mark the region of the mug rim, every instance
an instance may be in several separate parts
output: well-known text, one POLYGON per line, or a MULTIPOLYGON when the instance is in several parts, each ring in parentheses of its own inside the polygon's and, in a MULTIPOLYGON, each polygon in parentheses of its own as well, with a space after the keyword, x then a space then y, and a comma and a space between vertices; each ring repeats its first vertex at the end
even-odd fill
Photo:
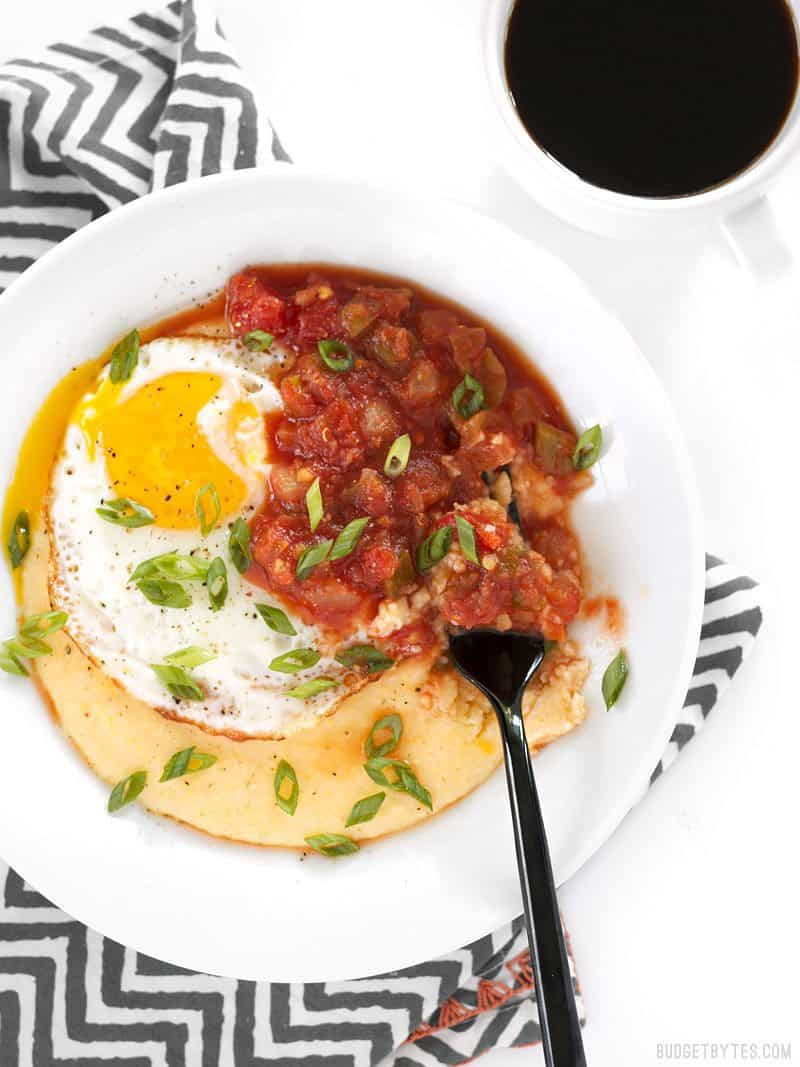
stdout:
MULTIPOLYGON (((484 72, 495 114, 499 116, 507 145, 516 158, 508 164, 534 196, 548 185, 551 196, 543 200, 548 207, 553 195, 566 195, 581 201, 584 207, 643 217, 668 216, 702 211, 757 196, 762 186, 782 168, 800 146, 800 80, 796 88, 791 107, 780 128, 763 152, 731 177, 700 191, 672 197, 650 197, 618 192, 588 182, 545 150, 526 129, 516 108, 506 79, 504 56, 507 28, 514 0, 485 0, 482 28, 482 45, 484 72)), ((800 0, 784 0, 793 18, 800 63, 800 0)), ((556 207, 555 211, 570 216, 570 210, 556 207)))

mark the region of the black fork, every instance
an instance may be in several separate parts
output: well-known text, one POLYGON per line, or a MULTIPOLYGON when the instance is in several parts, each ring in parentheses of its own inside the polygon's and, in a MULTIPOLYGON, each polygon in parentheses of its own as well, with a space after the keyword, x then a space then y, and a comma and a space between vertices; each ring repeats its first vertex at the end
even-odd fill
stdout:
POLYGON ((537 1004, 547 1067, 585 1067, 586 1063, 546 837, 522 713, 523 692, 545 656, 544 639, 537 634, 488 630, 469 630, 450 636, 450 649, 459 672, 487 696, 496 712, 501 732, 523 902, 537 991, 537 1004))

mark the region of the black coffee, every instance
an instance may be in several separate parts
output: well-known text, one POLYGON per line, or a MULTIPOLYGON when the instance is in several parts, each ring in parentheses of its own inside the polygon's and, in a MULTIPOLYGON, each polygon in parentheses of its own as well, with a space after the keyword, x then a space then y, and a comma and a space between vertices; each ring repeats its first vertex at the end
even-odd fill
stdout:
POLYGON ((516 0, 509 22, 505 52, 506 77, 517 110, 530 136, 548 153, 589 183, 611 190, 640 196, 669 197, 699 192, 731 178, 760 156, 779 132, 791 108, 798 82, 798 46, 793 18, 784 0, 516 0))

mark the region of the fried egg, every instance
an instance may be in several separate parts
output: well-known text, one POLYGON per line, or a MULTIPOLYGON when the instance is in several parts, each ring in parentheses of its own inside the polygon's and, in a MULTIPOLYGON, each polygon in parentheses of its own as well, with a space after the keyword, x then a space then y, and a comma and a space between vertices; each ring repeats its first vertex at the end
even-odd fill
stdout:
MULTIPOLYGON (((297 648, 321 649, 322 633, 286 613, 297 633, 291 637, 269 629, 255 605, 277 606, 268 594, 241 576, 231 561, 228 544, 230 528, 237 518, 249 519, 261 504, 269 468, 263 415, 281 407, 280 395, 266 374, 264 353, 256 357, 237 342, 179 337, 155 340, 141 347, 138 364, 127 382, 113 384, 107 367, 73 411, 52 475, 48 511, 51 552, 50 580, 52 605, 68 613, 68 634, 111 679, 164 714, 230 736, 279 737, 316 721, 342 695, 331 689, 305 701, 289 694, 292 688, 322 674, 342 683, 343 669, 327 657, 294 675, 269 669, 273 658, 297 648), (214 611, 203 579, 181 582, 190 602, 184 607, 160 606, 148 599, 132 576, 140 565, 168 552, 207 563, 219 556, 226 564, 228 591, 223 606, 214 611), (187 648, 202 649, 209 661, 191 668, 190 675, 204 693, 202 701, 174 698, 152 667, 187 648), (96 509, 121 498, 132 501, 152 514, 152 523, 132 528, 103 520, 96 509), (212 484, 221 510, 214 528, 204 536, 195 508, 199 492, 212 484)), ((206 491, 206 509, 213 511, 206 491)))

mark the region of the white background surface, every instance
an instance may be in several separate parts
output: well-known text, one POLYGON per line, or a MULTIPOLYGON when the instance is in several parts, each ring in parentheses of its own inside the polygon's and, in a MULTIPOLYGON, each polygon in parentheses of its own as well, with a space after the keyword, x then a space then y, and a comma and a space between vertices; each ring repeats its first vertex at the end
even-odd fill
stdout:
MULTIPOLYGON (((479 43, 479 0, 407 0, 400 6, 384 0, 218 0, 221 18, 294 160, 359 173, 403 175, 409 184, 479 205, 564 258, 632 331, 665 385, 686 435, 698 474, 710 550, 740 565, 769 587, 766 623, 752 656, 704 731, 598 855, 562 890, 561 901, 573 941, 589 1017, 584 1037, 592 1067, 645 1067, 658 1062, 658 1042, 793 1042, 793 1062, 800 1062, 800 1011, 795 957, 798 948, 797 701, 798 485, 800 371, 800 276, 796 271, 769 285, 757 285, 741 270, 718 232, 680 234, 669 244, 619 244, 571 229, 539 209, 492 165, 483 106, 479 43)), ((0 60, 139 9, 142 0, 28 0, 24 3, 5 1, 0 36, 0 60)), ((800 263, 800 208, 796 167, 774 189, 774 208, 787 242, 800 263)), ((485 1056, 486 1067, 541 1062, 541 1052, 498 1052, 485 1056)))

